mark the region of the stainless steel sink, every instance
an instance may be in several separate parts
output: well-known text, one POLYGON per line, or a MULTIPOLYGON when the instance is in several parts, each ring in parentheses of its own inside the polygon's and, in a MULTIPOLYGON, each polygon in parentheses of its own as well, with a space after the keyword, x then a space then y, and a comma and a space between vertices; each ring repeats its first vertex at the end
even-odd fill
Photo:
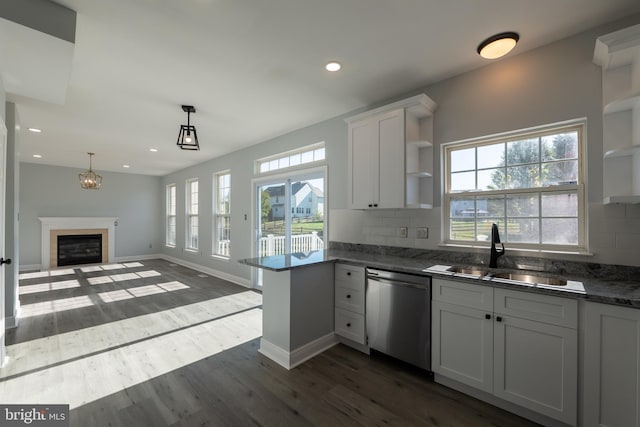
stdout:
POLYGON ((543 276, 530 275, 526 274, 510 273, 499 273, 490 275, 494 278, 505 279, 522 282, 533 284, 547 285, 554 286, 567 286, 567 280, 543 276))
POLYGON ((488 274, 490 270, 475 267, 453 266, 448 269, 448 271, 459 274, 471 275, 476 276, 484 276, 488 274))
POLYGON ((532 284, 546 285, 551 286, 567 286, 567 280, 544 276, 542 276, 518 273, 495 273, 488 269, 470 266, 453 266, 447 270, 453 273, 458 274, 467 275, 490 278, 491 279, 504 279, 532 284))

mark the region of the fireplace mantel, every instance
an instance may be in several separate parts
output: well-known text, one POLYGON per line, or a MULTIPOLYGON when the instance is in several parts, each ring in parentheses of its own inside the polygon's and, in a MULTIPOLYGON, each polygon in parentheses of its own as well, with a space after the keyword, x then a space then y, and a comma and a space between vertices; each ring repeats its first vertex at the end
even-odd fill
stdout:
POLYGON ((51 268, 50 254, 51 236, 51 230, 57 230, 90 229, 107 229, 108 249, 108 262, 113 262, 115 255, 115 228, 118 217, 39 217, 41 224, 41 267, 43 271, 51 268))

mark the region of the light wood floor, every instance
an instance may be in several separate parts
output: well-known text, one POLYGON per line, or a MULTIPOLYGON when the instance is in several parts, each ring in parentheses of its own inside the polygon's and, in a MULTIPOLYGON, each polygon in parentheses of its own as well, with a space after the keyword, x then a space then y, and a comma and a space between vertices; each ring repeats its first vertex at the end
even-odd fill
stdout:
POLYGON ((71 426, 263 426, 349 426, 354 425, 443 426, 532 426, 536 425, 511 414, 432 382, 424 372, 380 355, 370 357, 342 345, 336 346, 289 372, 258 353, 260 320, 260 293, 160 260, 150 260, 103 270, 85 271, 76 268, 68 275, 22 278, 22 307, 29 315, 7 337, 9 366, 0 370, 0 401, 4 402, 12 395, 23 401, 31 396, 54 399, 32 403, 71 403, 71 426))

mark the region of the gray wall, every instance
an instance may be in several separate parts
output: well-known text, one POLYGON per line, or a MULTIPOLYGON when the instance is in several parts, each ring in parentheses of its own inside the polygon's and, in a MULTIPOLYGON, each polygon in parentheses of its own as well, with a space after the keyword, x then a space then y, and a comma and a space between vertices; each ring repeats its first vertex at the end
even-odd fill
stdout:
MULTIPOLYGON (((603 182, 602 139, 602 70, 592 62, 595 41, 598 36, 639 23, 640 15, 598 28, 522 54, 510 57, 481 68, 415 91, 425 93, 438 103, 434 121, 435 159, 440 157, 440 144, 579 118, 587 118, 587 174, 589 233, 589 248, 594 256, 580 256, 522 253, 528 255, 617 264, 640 266, 640 258, 637 254, 640 240, 640 205, 602 205, 603 182)), ((429 211, 407 211, 351 212, 345 211, 333 212, 331 240, 384 245, 436 249, 441 239, 441 165, 436 161, 434 177, 435 199, 434 209, 429 211), (430 233, 428 240, 415 240, 415 227, 428 226, 430 233), (409 238, 398 238, 398 229, 402 226, 409 226, 409 238)))
MULTIPOLYGON (((251 207, 252 201, 252 183, 255 160, 285 151, 323 141, 325 142, 328 170, 328 204, 345 207, 346 201, 346 176, 347 170, 346 145, 347 125, 342 119, 332 119, 282 136, 262 143, 169 175, 163 178, 163 201, 166 185, 175 183, 177 188, 177 225, 176 248, 163 247, 163 253, 168 255, 234 276, 229 279, 248 284, 250 280, 250 268, 237 262, 236 260, 252 256, 253 227, 251 207), (212 190, 213 174, 225 170, 231 170, 231 253, 230 260, 222 260, 211 256, 212 242, 212 190), (185 236, 185 180, 199 178, 199 253, 192 253, 184 250, 185 236)), ((161 235, 164 237, 164 220, 161 235)))
POLYGON ((5 258, 10 258, 13 263, 5 265, 5 311, 7 319, 7 327, 17 326, 17 311, 19 307, 18 294, 18 284, 20 259, 19 258, 19 224, 18 220, 19 202, 19 137, 20 121, 15 103, 6 102, 6 111, 7 140, 6 161, 5 212, 5 258))
POLYGON ((78 174, 84 170, 27 163, 20 163, 20 251, 21 265, 39 265, 41 261, 41 224, 37 217, 76 216, 119 217, 115 240, 115 258, 158 253, 161 241, 163 194, 159 177, 96 171, 103 176, 103 184, 100 190, 84 190, 79 187, 78 174))

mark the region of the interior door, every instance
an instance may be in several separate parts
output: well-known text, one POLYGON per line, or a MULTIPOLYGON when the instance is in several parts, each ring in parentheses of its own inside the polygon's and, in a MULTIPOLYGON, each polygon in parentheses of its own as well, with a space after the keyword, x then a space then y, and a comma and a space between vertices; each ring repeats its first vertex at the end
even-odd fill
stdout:
POLYGON ((5 274, 3 266, 5 261, 4 257, 5 255, 5 191, 6 181, 5 183, 6 169, 6 143, 7 129, 2 119, 0 119, 0 260, 3 264, 0 267, 0 366, 3 366, 5 361, 5 274))

